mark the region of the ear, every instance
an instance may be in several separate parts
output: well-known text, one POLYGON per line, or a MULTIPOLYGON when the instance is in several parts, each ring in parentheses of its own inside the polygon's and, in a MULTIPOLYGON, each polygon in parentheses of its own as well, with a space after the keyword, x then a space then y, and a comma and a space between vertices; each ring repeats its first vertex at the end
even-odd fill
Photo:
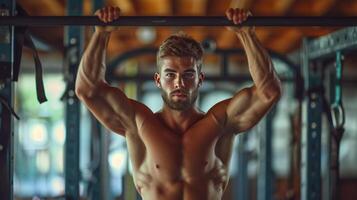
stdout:
POLYGON ((155 83, 158 88, 161 88, 160 75, 157 71, 154 75, 154 79, 155 83))
POLYGON ((198 76, 199 80, 199 81, 198 85, 201 86, 205 77, 204 73, 202 72, 200 72, 199 77, 198 76))

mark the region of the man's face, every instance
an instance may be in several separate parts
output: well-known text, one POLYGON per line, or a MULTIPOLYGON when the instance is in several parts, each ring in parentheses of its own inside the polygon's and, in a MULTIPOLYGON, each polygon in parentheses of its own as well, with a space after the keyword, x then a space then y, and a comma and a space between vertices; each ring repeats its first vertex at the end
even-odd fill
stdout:
POLYGON ((198 88, 201 84, 203 80, 203 75, 198 69, 195 59, 190 57, 184 57, 168 56, 161 59, 161 67, 160 72, 155 74, 155 82, 157 86, 161 89, 161 93, 164 101, 166 105, 175 110, 185 110, 193 106, 197 98, 198 92, 198 88))

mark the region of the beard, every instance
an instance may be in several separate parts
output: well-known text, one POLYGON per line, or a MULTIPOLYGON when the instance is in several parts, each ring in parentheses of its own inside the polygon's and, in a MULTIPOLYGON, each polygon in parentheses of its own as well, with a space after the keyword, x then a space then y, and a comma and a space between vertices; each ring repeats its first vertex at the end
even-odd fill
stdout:
POLYGON ((170 93, 166 93, 162 88, 161 90, 161 95, 165 104, 170 108, 174 110, 183 111, 193 106, 197 98, 198 94, 198 88, 196 88, 192 93, 191 97, 186 91, 180 90, 176 90, 170 93), (187 94, 187 98, 184 100, 173 100, 172 98, 172 94, 178 92, 185 94, 186 96, 187 94))

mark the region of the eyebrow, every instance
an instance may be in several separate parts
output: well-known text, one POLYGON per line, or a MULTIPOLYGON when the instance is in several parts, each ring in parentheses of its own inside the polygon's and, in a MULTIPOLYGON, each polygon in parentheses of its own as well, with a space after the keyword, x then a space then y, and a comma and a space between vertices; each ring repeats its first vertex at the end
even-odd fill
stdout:
MULTIPOLYGON (((185 73, 194 73, 197 71, 193 69, 188 69, 183 72, 185 73)), ((163 72, 172 72, 176 73, 178 71, 171 69, 167 68, 163 70, 165 71, 163 72)))
POLYGON ((193 69, 188 69, 183 72, 186 73, 188 72, 189 73, 195 73, 197 71, 193 69))
POLYGON ((168 69, 168 68, 163 71, 165 72, 176 72, 176 71, 172 69, 168 69))

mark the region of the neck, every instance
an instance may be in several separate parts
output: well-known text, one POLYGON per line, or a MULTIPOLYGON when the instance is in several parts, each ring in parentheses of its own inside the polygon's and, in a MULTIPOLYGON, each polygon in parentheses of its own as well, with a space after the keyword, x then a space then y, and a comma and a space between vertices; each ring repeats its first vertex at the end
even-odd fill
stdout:
POLYGON ((160 114, 162 118, 171 129, 176 131, 177 132, 182 133, 186 131, 193 123, 202 118, 203 114, 199 111, 197 107, 193 106, 185 110, 175 110, 171 108, 166 105, 165 104, 160 114))

